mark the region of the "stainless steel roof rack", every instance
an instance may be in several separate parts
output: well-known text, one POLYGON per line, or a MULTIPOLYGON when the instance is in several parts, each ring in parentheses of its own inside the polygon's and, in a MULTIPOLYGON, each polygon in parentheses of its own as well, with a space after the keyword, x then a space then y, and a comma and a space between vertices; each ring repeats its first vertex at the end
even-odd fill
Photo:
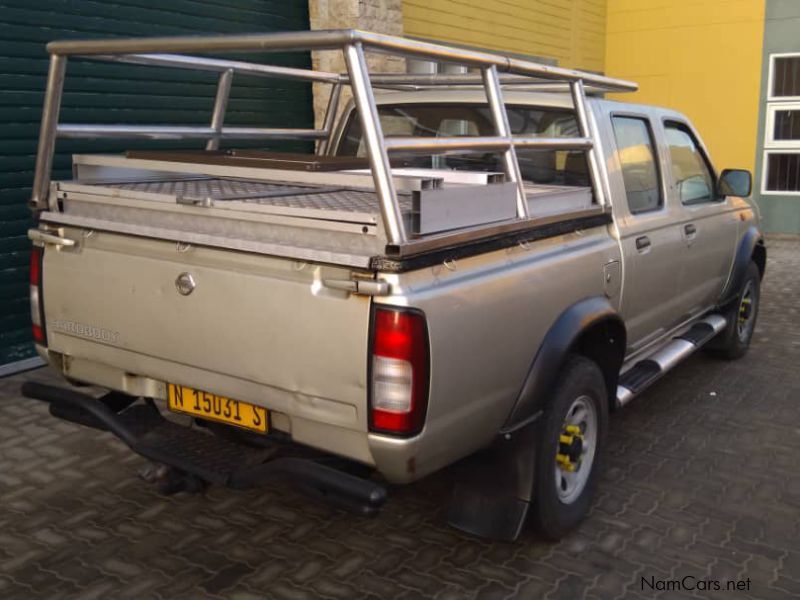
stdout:
POLYGON ((319 152, 329 143, 342 86, 350 85, 363 131, 365 145, 389 243, 398 245, 408 241, 388 158, 390 152, 496 151, 503 154, 506 179, 517 184, 517 217, 529 220, 528 207, 515 148, 569 149, 586 151, 596 201, 603 207, 606 203, 599 177, 597 153, 585 103, 587 86, 594 92, 637 90, 637 84, 596 74, 557 67, 508 56, 356 30, 329 30, 241 35, 57 41, 47 45, 50 61, 31 203, 38 209, 46 208, 56 137, 85 138, 107 137, 161 139, 206 138, 206 149, 216 149, 221 139, 320 139, 319 152), (209 126, 107 125, 58 123, 67 61, 71 57, 85 59, 219 72, 219 79, 209 126), (383 138, 373 89, 421 89, 442 86, 479 86, 484 88, 495 128, 495 136, 438 138, 383 138), (324 83, 333 86, 322 129, 225 127, 225 115, 232 79, 237 74, 324 83), (501 89, 505 86, 533 86, 546 91, 569 91, 573 100, 580 137, 558 139, 512 136, 501 89), (257 53, 313 50, 342 51, 348 71, 346 75, 193 55, 197 53, 251 52, 257 53), (479 70, 479 74, 436 76, 368 73, 364 50, 459 64, 479 70))

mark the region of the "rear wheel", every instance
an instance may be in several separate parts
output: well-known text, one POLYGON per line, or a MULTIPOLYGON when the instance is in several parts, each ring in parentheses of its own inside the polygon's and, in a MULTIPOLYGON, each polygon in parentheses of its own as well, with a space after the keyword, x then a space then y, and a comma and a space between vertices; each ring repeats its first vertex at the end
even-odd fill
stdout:
POLYGON ((755 327, 758 314, 760 295, 760 271, 754 261, 749 263, 741 290, 735 301, 725 314, 727 321, 726 327, 710 345, 711 352, 726 359, 736 359, 745 355, 749 347, 755 327))
POLYGON ((588 512, 596 485, 599 465, 605 440, 608 421, 608 404, 604 378, 597 364, 582 356, 572 355, 559 373, 559 381, 540 424, 534 491, 533 519, 537 528, 547 539, 558 540, 580 523, 588 512))

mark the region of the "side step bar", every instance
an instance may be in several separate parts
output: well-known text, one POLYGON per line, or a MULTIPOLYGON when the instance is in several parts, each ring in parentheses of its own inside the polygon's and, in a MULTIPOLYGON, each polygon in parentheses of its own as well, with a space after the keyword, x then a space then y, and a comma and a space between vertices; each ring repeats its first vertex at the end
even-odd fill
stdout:
POLYGON ((283 477, 288 478, 304 492, 314 495, 351 512, 366 516, 376 514, 386 498, 386 488, 376 483, 307 459, 292 457, 279 457, 264 462, 262 452, 222 437, 177 424, 164 418, 151 400, 141 404, 134 398, 112 392, 98 399, 73 390, 34 382, 25 382, 22 387, 22 395, 49 403, 51 414, 65 420, 107 431, 115 435, 135 452, 151 460, 193 475, 209 483, 238 488, 252 487, 283 477))
POLYGON ((616 403, 618 407, 622 407, 651 385, 668 371, 692 354, 724 329, 727 323, 723 316, 715 314, 704 318, 696 323, 687 331, 681 335, 674 338, 664 346, 646 358, 637 362, 620 377, 617 389, 616 403))

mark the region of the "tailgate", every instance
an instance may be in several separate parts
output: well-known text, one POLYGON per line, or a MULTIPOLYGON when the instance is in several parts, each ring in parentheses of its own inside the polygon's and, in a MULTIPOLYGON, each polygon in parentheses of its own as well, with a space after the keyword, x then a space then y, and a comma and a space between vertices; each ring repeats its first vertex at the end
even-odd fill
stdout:
POLYGON ((370 299, 323 286, 322 279, 350 279, 351 273, 347 268, 322 266, 269 256, 202 247, 189 247, 172 242, 100 232, 85 236, 78 228, 64 228, 64 236, 79 241, 74 248, 46 249, 43 264, 44 305, 49 348, 72 358, 93 360, 139 375, 190 386, 263 405, 269 409, 322 421, 329 420, 351 429, 366 430, 366 369, 370 299), (188 295, 186 282, 190 275, 195 285, 188 295), (183 275, 183 294, 176 282, 183 275))

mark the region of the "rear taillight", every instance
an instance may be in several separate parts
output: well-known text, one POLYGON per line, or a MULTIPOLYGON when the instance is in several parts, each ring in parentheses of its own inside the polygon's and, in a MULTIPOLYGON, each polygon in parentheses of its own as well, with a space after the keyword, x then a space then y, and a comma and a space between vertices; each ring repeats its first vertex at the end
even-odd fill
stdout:
POLYGON ((429 371, 429 349, 426 323, 423 313, 406 309, 376 308, 374 312, 372 336, 370 412, 370 429, 377 432, 408 436, 418 433, 423 428, 427 407, 429 371))
POLYGON ((29 281, 31 317, 32 321, 32 332, 35 343, 46 345, 46 335, 44 325, 44 318, 43 305, 41 296, 42 284, 42 264, 43 252, 41 247, 34 246, 31 251, 30 264, 30 276, 29 281))

